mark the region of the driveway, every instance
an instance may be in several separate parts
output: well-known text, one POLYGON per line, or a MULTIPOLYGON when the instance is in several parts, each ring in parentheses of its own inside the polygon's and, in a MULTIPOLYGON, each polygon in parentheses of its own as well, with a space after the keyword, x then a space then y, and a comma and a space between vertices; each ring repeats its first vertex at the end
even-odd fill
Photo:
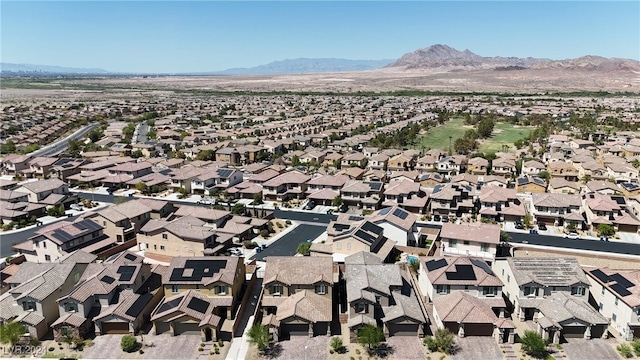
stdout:
POLYGON ((425 359, 426 353, 426 347, 422 343, 422 339, 414 336, 391 336, 386 338, 386 343, 392 348, 392 352, 389 357, 391 359, 414 360, 412 359, 425 359))
POLYGON ((457 360, 474 360, 478 359, 478 354, 482 354, 482 360, 502 360, 504 357, 499 346, 496 342, 493 337, 479 337, 471 336, 463 338, 456 337, 455 342, 457 346, 455 354, 451 356, 452 359, 457 360))
MULTIPOLYGON (((168 334, 162 334, 158 335, 144 335, 144 341, 147 345, 152 342, 153 346, 143 348, 145 354, 141 355, 136 353, 132 354, 128 354, 122 351, 120 345, 120 341, 123 335, 107 335, 97 336, 93 341, 93 345, 86 348, 83 358, 88 359, 123 359, 132 358, 155 359, 194 359, 201 340, 199 335, 182 335, 174 337, 168 334)), ((137 336, 138 341, 141 339, 137 336)))
POLYGON ((615 339, 593 339, 589 340, 583 339, 575 339, 571 338, 567 339, 567 343, 562 344, 562 349, 568 359, 578 360, 591 359, 619 359, 619 356, 613 346, 617 343, 615 339))
POLYGON ((290 340, 282 341, 278 343, 281 347, 277 359, 282 360, 300 360, 304 359, 309 360, 322 360, 327 359, 329 352, 329 345, 330 337, 326 336, 317 336, 310 338, 306 336, 293 336, 290 340))

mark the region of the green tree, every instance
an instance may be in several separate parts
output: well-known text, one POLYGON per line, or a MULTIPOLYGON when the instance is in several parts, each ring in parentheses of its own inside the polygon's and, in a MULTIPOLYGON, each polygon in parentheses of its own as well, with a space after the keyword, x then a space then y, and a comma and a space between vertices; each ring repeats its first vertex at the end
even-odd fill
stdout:
POLYGON ((585 174, 581 179, 581 181, 585 183, 585 184, 589 182, 592 178, 591 175, 585 174))
POLYGON ((0 145, 0 153, 4 154, 13 153, 16 151, 16 147, 14 142, 12 141, 14 140, 7 140, 5 144, 0 145))
POLYGON ((435 342, 438 347, 438 351, 442 352, 446 354, 450 354, 453 348, 454 344, 454 334, 450 330, 446 329, 437 329, 434 335, 435 342))
POLYGON ((343 200, 340 195, 338 195, 333 199, 332 204, 334 206, 341 206, 343 204, 343 200))
POLYGON ((522 350, 532 357, 540 359, 544 358, 547 354, 547 350, 546 348, 548 344, 539 334, 533 331, 526 330, 523 337, 520 338, 520 342, 522 346, 522 350))
POLYGON ((344 346, 342 338, 338 336, 334 336, 331 340, 330 345, 331 347, 335 352, 342 353, 344 352, 344 346))
POLYGON ((311 243, 307 242, 303 242, 305 243, 300 243, 297 248, 297 253, 307 256, 311 253, 310 252, 311 243))
POLYGON ((82 146, 79 140, 69 140, 68 142, 67 151, 71 157, 80 157, 80 154, 82 150, 82 146))
POLYGON ((548 182, 551 176, 549 172, 545 171, 542 171, 537 174, 538 177, 543 179, 548 182))
POLYGON ((357 332, 357 342, 363 346, 367 346, 368 350, 370 351, 378 347, 384 339, 384 334, 382 329, 376 326, 369 324, 364 324, 357 332))
POLYGON ((25 332, 24 326, 20 323, 16 322, 8 322, 0 324, 0 341, 4 344, 9 344, 12 348, 20 339, 20 338, 25 332))
POLYGON ((253 200, 251 204, 254 205, 258 205, 263 204, 263 202, 262 195, 258 193, 259 194, 255 194, 253 200))
POLYGON ((130 335, 124 335, 121 339, 121 347, 123 351, 131 353, 132 352, 136 350, 137 346, 138 345, 137 340, 134 336, 130 335))
POLYGON ((240 203, 235 203, 232 209, 232 213, 235 215, 244 215, 246 211, 246 207, 244 204, 240 203))
POLYGON ((507 242, 511 240, 511 236, 507 233, 506 232, 501 230, 500 235, 500 242, 507 242))
POLYGON ((490 137, 494 129, 495 125, 495 121, 489 118, 483 118, 478 124, 477 129, 478 135, 482 138, 486 138, 490 137))
POLYGON ((147 185, 143 182, 138 182, 135 186, 136 190, 137 190, 141 193, 146 193, 148 189, 147 185))
POLYGON ((205 150, 201 151, 196 155, 195 160, 200 160, 207 161, 214 160, 215 158, 215 152, 212 150, 205 150))
POLYGON ((597 233, 598 231, 599 236, 610 236, 614 235, 615 231, 615 230, 614 226, 607 224, 599 224, 597 228, 597 233))
POLYGON ((271 342, 271 334, 269 333, 269 329, 267 325, 256 324, 249 329, 248 335, 250 343, 256 345, 260 351, 264 351, 271 342))
POLYGON ((531 227, 532 217, 528 212, 527 215, 526 213, 523 220, 523 224, 525 228, 525 229, 529 229, 531 227))

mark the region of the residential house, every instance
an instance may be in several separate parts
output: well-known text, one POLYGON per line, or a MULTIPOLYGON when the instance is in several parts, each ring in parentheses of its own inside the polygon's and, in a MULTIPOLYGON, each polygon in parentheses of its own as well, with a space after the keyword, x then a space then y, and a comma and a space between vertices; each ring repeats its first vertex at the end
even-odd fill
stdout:
POLYGON ((125 187, 125 183, 129 182, 133 179, 139 178, 149 174, 152 172, 152 165, 147 162, 127 162, 108 168, 109 175, 101 179, 102 184, 105 186, 110 186, 125 187))
POLYGON ((205 256, 207 257, 173 257, 169 266, 162 277, 165 299, 152 311, 151 318, 154 333, 159 334, 168 332, 173 336, 184 334, 199 334, 203 341, 214 341, 218 339, 231 339, 235 314, 233 310, 239 305, 241 292, 245 279, 245 268, 243 260, 238 257, 205 256))
POLYGON ((196 176, 191 179, 191 192, 195 194, 203 194, 207 195, 214 191, 222 191, 226 189, 242 182, 243 178, 243 173, 239 170, 227 168, 219 168, 215 169, 211 169, 196 176))
POLYGON ((473 189, 469 186, 452 183, 447 183, 445 184, 437 185, 430 195, 430 211, 434 217, 446 217, 453 216, 460 217, 464 214, 471 214, 473 211, 475 206, 474 202, 473 189))
POLYGON ((430 258, 421 257, 418 275, 419 287, 426 301, 432 301, 434 306, 433 313, 434 319, 438 328, 446 328, 459 336, 493 336, 497 342, 514 343, 515 327, 512 321, 505 318, 506 305, 502 295, 502 282, 491 269, 485 261, 463 257, 450 257, 430 258))
POLYGON ((56 157, 35 157, 29 161, 29 168, 21 171, 20 172, 21 175, 28 178, 33 178, 44 179, 48 178, 53 167, 59 159, 56 157))
POLYGON ((489 161, 481 157, 475 157, 468 160, 467 171, 469 174, 476 175, 486 175, 488 171, 489 165, 489 161))
POLYGON ((504 284, 503 291, 504 296, 514 308, 514 314, 522 321, 528 321, 533 320, 539 334, 544 338, 556 344, 560 343, 561 338, 582 338, 586 339, 604 337, 607 333, 608 321, 588 303, 590 282, 575 258, 549 258, 519 257, 496 260, 492 265, 492 269, 504 284))
POLYGON ((82 274, 87 266, 87 262, 38 263, 34 262, 26 262, 21 264, 19 270, 12 276, 9 291, 0 297, 0 321, 5 322, 13 321, 22 324, 24 328, 24 334, 21 338, 34 339, 41 339, 49 332, 51 324, 55 322, 60 316, 59 309, 56 301, 60 294, 68 291, 79 281, 82 274))
POLYGON ((367 157, 363 153, 359 152, 354 152, 349 154, 344 155, 341 161, 341 165, 343 168, 350 167, 358 167, 362 169, 366 167, 367 161, 367 157))
POLYGON ((492 163, 492 170, 491 168, 492 173, 498 176, 505 178, 509 178, 517 176, 517 170, 514 158, 510 157, 500 157, 493 160, 492 163))
POLYGON ((582 186, 578 182, 574 181, 569 181, 563 178, 559 177, 555 177, 550 179, 548 187, 548 191, 551 193, 568 194, 576 194, 580 192, 582 186))
POLYGON ((68 177, 76 174, 80 173, 80 166, 84 165, 88 161, 84 159, 66 158, 61 158, 55 162, 51 168, 49 173, 52 178, 57 178, 61 180, 66 182, 68 177))
POLYGON ((287 201, 290 199, 304 199, 307 191, 307 183, 311 178, 310 176, 296 171, 290 171, 272 178, 262 183, 264 196, 266 200, 275 201, 287 201))
POLYGON ((151 208, 147 207, 142 200, 137 199, 114 205, 109 207, 92 213, 86 214, 85 217, 94 221, 102 226, 104 234, 115 240, 119 243, 130 241, 135 239, 137 234, 140 230, 151 218, 151 208))
POLYGON ((31 159, 31 155, 7 154, 2 160, 2 165, 3 169, 6 174, 16 176, 22 171, 29 168, 29 162, 31 159))
POLYGON ((347 324, 353 337, 362 325, 369 324, 382 327, 385 337, 394 336, 423 336, 427 322, 427 317, 420 304, 415 290, 407 272, 402 270, 397 264, 384 264, 381 259, 367 252, 359 252, 349 256, 345 260, 345 271, 346 297, 348 309, 348 320, 347 324))
POLYGON ((332 259, 328 257, 297 257, 270 256, 266 260, 263 284, 264 290, 261 303, 263 313, 262 324, 270 327, 276 341, 298 335, 307 336, 324 335, 331 336, 331 324, 333 320, 334 286, 338 281, 338 271, 334 272, 334 267, 332 259))
POLYGON ((372 213, 368 218, 369 221, 383 228, 383 235, 387 238, 392 240, 399 245, 406 246, 415 246, 418 238, 418 231, 416 223, 418 217, 398 206, 389 206, 391 207, 386 207, 372 213))
POLYGON ((542 163, 536 160, 531 160, 523 162, 522 169, 522 174, 528 176, 537 176, 540 172, 545 171, 547 171, 547 167, 542 163))
POLYGON ((335 262, 344 262, 345 257, 361 251, 366 251, 371 253, 383 260, 388 259, 396 243, 395 241, 384 236, 384 228, 373 223, 358 216, 345 214, 341 216, 335 221, 330 222, 327 229, 328 235, 327 240, 323 243, 312 243, 310 250, 311 256, 332 256, 335 262))
POLYGON ((344 203, 350 207, 360 209, 374 210, 378 208, 381 202, 384 189, 384 184, 380 182, 375 182, 355 180, 349 180, 342 188, 340 191, 340 195, 344 203))
POLYGON ((475 223, 464 223, 460 224, 448 223, 443 223, 440 234, 442 249, 442 253, 448 255, 458 255, 476 257, 491 260, 495 258, 497 252, 497 248, 500 243, 500 235, 501 229, 500 225, 495 224, 475 223))
POLYGON ((388 163, 390 158, 386 155, 382 154, 375 154, 377 155, 370 156, 367 165, 369 169, 374 170, 382 170, 386 171, 387 169, 388 163))
POLYGON ((605 267, 603 268, 585 269, 588 279, 591 285, 591 289, 590 293, 598 307, 599 311, 606 319, 610 319, 610 326, 614 328, 622 337, 626 341, 630 341, 636 338, 640 338, 640 270, 616 270, 605 267))
POLYGON ((436 167, 437 171, 441 174, 449 177, 455 175, 460 174, 466 171, 467 164, 467 160, 466 156, 458 155, 453 156, 449 156, 440 158, 437 163, 436 167))
POLYGON ((583 211, 581 202, 580 195, 544 193, 533 193, 531 199, 529 211, 537 224, 543 223, 555 226, 567 226, 573 223, 580 230, 583 225, 583 219, 582 215, 583 211))
POLYGON ((25 183, 13 191, 26 193, 28 197, 29 202, 34 203, 39 203, 52 206, 65 205, 67 206, 76 201, 77 196, 69 192, 68 185, 60 179, 48 179, 25 183))
POLYGON ((610 163, 606 165, 609 178, 615 179, 616 183, 629 182, 638 182, 638 178, 639 170, 635 168, 631 165, 626 163, 618 162, 610 163))
POLYGON ((399 154, 394 156, 390 157, 387 163, 387 170, 392 171, 405 171, 412 170, 416 167, 416 162, 413 158, 403 154, 399 154))
POLYGON ((424 173, 420 175, 419 180, 420 185, 426 188, 431 189, 435 188, 437 185, 442 184, 445 182, 445 178, 440 174, 431 172, 433 173, 424 173))
POLYGON ((383 206, 398 206, 410 212, 420 214, 425 213, 427 207, 428 197, 425 191, 422 190, 419 182, 404 179, 402 180, 389 182, 384 191, 384 199, 383 206))
POLYGON ((640 222, 630 211, 624 197, 620 196, 606 195, 595 192, 582 194, 582 205, 584 209, 586 217, 586 222, 592 231, 597 231, 599 225, 603 224, 613 226, 615 231, 622 232, 637 233, 640 226, 640 222))
POLYGON ((515 189, 511 189, 499 187, 487 186, 481 188, 481 192, 479 198, 480 204, 479 217, 489 220, 494 220, 500 222, 521 222, 526 214, 526 210, 523 201, 518 197, 515 189))
POLYGON ((525 177, 520 177, 516 179, 516 192, 521 193, 542 193, 546 192, 547 185, 545 180, 539 177, 535 176, 523 176, 525 177))
POLYGON ((621 192, 621 188, 616 184, 609 181, 597 180, 592 180, 586 183, 586 192, 597 192, 601 194, 608 195, 619 195, 621 192))

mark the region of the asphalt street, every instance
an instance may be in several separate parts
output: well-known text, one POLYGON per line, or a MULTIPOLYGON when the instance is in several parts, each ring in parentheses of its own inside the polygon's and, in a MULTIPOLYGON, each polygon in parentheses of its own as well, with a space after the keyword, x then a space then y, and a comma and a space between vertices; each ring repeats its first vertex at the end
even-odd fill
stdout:
POLYGON ((294 229, 280 238, 254 257, 257 261, 264 261, 264 258, 270 256, 292 256, 297 253, 297 248, 299 244, 316 238, 326 230, 326 226, 322 225, 318 225, 300 224, 294 229))
POLYGON ((54 156, 59 154, 66 150, 68 146, 68 141, 74 139, 81 139, 88 133, 99 126, 98 122, 86 126, 76 131, 72 134, 60 140, 45 146, 31 153, 30 155, 35 156, 54 156))
MULTIPOLYGON (((12 250, 12 245, 18 243, 25 241, 29 238, 34 235, 36 231, 43 227, 34 227, 16 233, 2 234, 0 236, 0 259, 14 254, 16 253, 12 250)), ((78 217, 77 216, 66 218, 62 220, 72 221, 78 217)), ((47 225, 42 226, 46 227, 47 225)))

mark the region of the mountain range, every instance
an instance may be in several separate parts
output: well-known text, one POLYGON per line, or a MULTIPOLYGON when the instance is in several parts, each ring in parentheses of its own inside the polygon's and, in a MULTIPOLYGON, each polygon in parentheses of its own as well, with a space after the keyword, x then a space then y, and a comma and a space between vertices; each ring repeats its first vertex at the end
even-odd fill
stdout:
MULTIPOLYGON (((219 71, 182 73, 173 75, 268 75, 291 74, 308 74, 338 72, 356 72, 380 69, 409 70, 433 69, 447 71, 501 70, 505 71, 531 69, 535 70, 554 69, 559 70, 622 71, 640 71, 640 61, 630 59, 608 58, 589 55, 573 59, 555 60, 543 58, 494 57, 486 57, 478 55, 469 50, 460 51, 447 45, 437 44, 405 54, 395 61, 391 59, 375 60, 354 60, 334 58, 306 58, 288 59, 248 68, 235 68, 219 71)), ((57 66, 43 65, 0 63, 1 73, 7 75, 88 74, 107 75, 116 73, 103 69, 73 68, 57 66)), ((121 75, 134 75, 121 73, 121 75)))

